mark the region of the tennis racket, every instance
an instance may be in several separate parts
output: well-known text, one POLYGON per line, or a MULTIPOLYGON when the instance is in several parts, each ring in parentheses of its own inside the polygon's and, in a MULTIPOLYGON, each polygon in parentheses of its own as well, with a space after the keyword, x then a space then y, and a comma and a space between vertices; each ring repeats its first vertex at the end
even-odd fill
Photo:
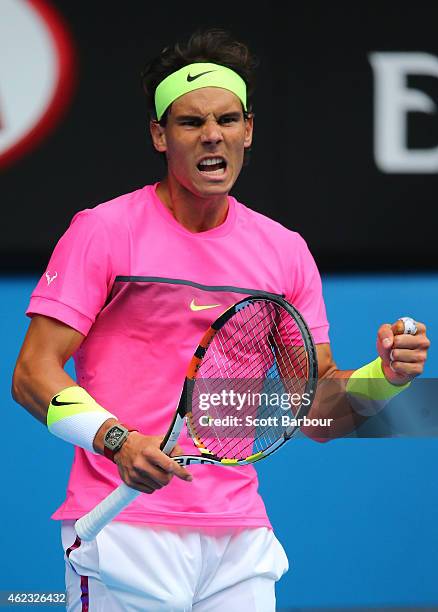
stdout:
MULTIPOLYGON (((179 403, 171 425, 161 444, 161 450, 168 455, 173 451, 185 423, 197 453, 172 458, 183 466, 194 464, 228 466, 238 466, 251 464, 268 456, 281 447, 300 428, 300 421, 309 411, 315 394, 318 372, 316 349, 310 332, 300 313, 284 299, 270 294, 261 294, 241 300, 229 308, 211 325, 202 338, 189 364, 179 403)), ((123 483, 91 511, 76 522, 76 531, 81 540, 88 541, 96 537, 100 530, 141 493, 123 483)))

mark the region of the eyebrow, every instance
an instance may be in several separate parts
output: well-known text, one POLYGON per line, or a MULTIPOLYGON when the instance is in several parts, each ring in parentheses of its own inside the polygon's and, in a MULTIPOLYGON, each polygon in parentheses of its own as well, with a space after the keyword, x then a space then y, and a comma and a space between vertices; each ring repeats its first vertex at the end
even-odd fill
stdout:
MULTIPOLYGON (((187 114, 174 116, 176 121, 180 121, 197 119, 205 122, 205 115, 202 115, 195 113, 191 114, 187 114)), ((219 119, 225 117, 238 118, 242 117, 242 111, 231 111, 227 112, 219 113, 218 117, 219 119)))

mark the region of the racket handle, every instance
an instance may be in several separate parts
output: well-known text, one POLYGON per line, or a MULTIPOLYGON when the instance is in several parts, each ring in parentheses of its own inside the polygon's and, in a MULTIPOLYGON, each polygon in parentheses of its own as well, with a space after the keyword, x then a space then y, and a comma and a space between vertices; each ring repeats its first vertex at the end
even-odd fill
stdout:
MULTIPOLYGON (((128 505, 142 493, 140 491, 133 489, 123 483, 104 499, 92 510, 76 521, 75 525, 76 533, 82 541, 90 541, 94 539, 100 531, 124 509, 128 505)), ((161 450, 168 455, 174 448, 184 422, 184 417, 177 412, 175 416, 169 433, 164 439, 161 445, 161 450)))
POLYGON ((90 541, 94 539, 101 530, 141 493, 140 491, 133 489, 123 483, 104 499, 92 510, 75 522, 76 533, 82 541, 90 541))

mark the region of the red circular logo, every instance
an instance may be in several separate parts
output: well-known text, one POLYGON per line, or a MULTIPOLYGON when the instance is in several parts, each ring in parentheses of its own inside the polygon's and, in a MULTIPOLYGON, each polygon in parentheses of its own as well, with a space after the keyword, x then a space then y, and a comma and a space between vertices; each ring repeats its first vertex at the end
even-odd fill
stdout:
POLYGON ((73 47, 70 34, 62 18, 46 0, 2 0, 0 27, 0 166, 4 167, 14 162, 38 144, 55 126, 65 111, 73 93, 75 66, 73 47))

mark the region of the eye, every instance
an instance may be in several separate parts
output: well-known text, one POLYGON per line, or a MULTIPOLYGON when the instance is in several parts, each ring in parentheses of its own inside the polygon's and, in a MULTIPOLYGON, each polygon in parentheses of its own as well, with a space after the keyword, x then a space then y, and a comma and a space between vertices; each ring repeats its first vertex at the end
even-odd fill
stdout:
POLYGON ((235 123, 239 120, 239 118, 233 115, 226 115, 222 117, 220 117, 219 122, 221 125, 225 125, 235 123))
POLYGON ((182 120, 178 123, 183 126, 190 127, 200 127, 202 124, 202 120, 198 118, 189 118, 182 120))

